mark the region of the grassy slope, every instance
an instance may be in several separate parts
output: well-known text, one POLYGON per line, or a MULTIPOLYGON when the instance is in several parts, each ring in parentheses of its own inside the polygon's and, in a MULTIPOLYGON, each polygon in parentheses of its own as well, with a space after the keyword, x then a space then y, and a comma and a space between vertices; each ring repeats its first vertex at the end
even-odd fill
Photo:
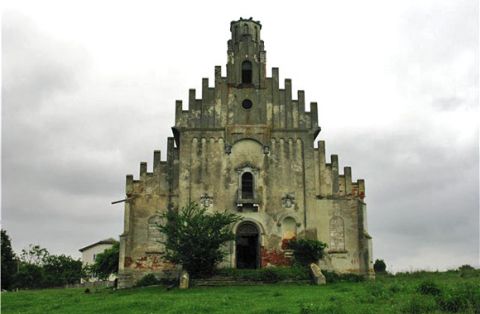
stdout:
POLYGON ((436 306, 434 296, 425 296, 415 292, 418 285, 427 279, 432 280, 444 291, 470 283, 480 290, 480 279, 478 271, 462 277, 459 272, 435 273, 417 273, 392 277, 380 277, 374 282, 351 283, 345 282, 318 286, 286 284, 255 286, 200 288, 167 291, 160 287, 141 288, 117 291, 102 289, 85 294, 83 289, 52 289, 2 293, 2 313, 176 313, 397 313, 401 312, 418 313, 415 309, 422 307, 430 308, 429 312, 440 312, 436 306))

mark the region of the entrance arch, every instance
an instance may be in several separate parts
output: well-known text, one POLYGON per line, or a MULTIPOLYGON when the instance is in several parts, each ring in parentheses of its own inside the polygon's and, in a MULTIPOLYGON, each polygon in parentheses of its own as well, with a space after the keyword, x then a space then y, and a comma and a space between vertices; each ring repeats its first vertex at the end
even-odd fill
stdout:
POLYGON ((237 228, 236 235, 236 268, 245 269, 255 269, 260 267, 260 244, 259 237, 260 233, 258 227, 254 223, 250 222, 241 222, 237 228))

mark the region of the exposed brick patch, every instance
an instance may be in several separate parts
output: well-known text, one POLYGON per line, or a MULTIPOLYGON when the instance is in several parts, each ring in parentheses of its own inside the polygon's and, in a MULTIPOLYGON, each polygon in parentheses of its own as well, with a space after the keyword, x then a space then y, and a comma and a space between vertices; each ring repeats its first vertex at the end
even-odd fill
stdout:
POLYGON ((161 256, 155 254, 149 254, 151 255, 143 256, 141 257, 136 260, 133 267, 131 267, 135 269, 146 270, 150 270, 154 271, 163 270, 170 270, 176 268, 174 267, 176 266, 171 263, 164 260, 161 256))
POLYGON ((359 198, 363 201, 363 200, 365 197, 365 193, 364 192, 360 192, 359 194, 359 198))
POLYGON ((266 264, 269 264, 277 266, 289 266, 292 264, 292 260, 290 258, 286 257, 284 252, 283 251, 275 250, 266 250, 263 246, 261 249, 261 266, 264 267, 268 265, 266 264))
POLYGON ((284 250, 285 250, 289 249, 289 245, 291 241, 295 241, 296 239, 296 237, 292 237, 294 238, 286 239, 282 239, 281 245, 281 249, 284 250))

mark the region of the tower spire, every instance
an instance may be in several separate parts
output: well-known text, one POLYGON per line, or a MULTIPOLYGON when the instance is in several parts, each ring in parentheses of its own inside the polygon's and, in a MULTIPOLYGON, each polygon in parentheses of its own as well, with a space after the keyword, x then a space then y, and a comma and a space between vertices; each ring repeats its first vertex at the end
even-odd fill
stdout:
POLYGON ((247 19, 240 18, 239 20, 231 22, 230 30, 231 32, 231 38, 228 42, 228 50, 227 73, 228 83, 231 85, 244 88, 252 87, 257 88, 265 88, 266 52, 264 49, 264 42, 261 40, 260 33, 262 26, 259 21, 255 21, 251 18, 247 19))

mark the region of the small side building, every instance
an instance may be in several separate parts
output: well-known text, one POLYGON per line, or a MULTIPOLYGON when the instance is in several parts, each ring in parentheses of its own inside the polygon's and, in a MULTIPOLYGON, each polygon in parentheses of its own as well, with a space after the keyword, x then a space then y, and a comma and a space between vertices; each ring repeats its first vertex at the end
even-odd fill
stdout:
MULTIPOLYGON (((94 264, 96 256, 101 253, 110 248, 119 241, 112 238, 108 238, 86 246, 78 250, 82 253, 82 265, 83 267, 94 264)), ((80 283, 89 282, 95 282, 100 280, 96 276, 92 276, 86 280, 82 279, 80 283)), ((107 281, 112 281, 116 279, 116 275, 111 275, 107 281)))

